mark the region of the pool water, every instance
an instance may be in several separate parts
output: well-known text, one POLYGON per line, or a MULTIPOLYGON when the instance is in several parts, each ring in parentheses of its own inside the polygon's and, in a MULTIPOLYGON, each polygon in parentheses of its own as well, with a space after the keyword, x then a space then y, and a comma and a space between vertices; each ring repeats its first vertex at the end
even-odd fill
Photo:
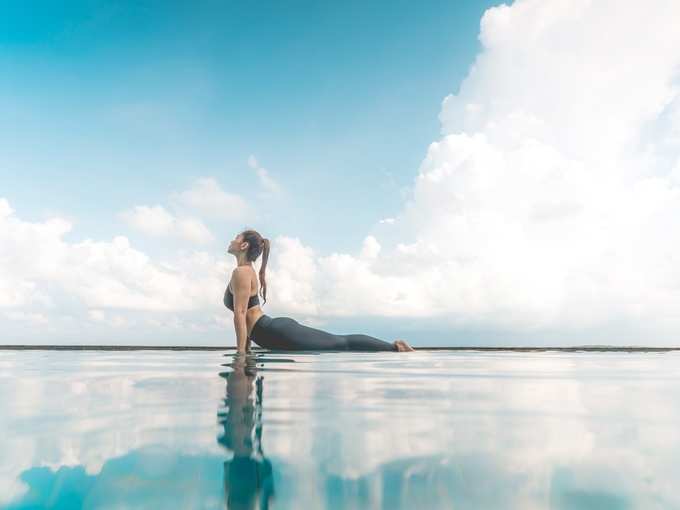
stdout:
POLYGON ((74 508, 163 509, 479 509, 680 509, 680 353, 419 351, 415 353, 260 353, 238 358, 228 351, 0 351, 0 509, 74 508))

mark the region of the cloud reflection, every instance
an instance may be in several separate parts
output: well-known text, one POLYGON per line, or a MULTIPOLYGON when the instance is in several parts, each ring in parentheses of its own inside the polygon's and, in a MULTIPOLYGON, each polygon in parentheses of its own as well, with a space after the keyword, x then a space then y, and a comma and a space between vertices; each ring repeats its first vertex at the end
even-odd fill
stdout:
POLYGON ((265 508, 514 509, 679 509, 677 460, 680 446, 677 424, 680 417, 680 358, 679 354, 418 352, 403 356, 393 353, 272 354, 235 358, 217 353, 0 353, 0 508, 4 510, 51 508, 265 508))

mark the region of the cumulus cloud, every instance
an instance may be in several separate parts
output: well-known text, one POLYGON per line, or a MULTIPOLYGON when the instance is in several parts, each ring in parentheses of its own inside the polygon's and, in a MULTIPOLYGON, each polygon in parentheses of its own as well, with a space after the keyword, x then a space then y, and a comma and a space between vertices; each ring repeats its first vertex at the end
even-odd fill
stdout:
MULTIPOLYGON (((58 218, 35 223, 22 220, 15 215, 6 199, 0 199, 0 296, 0 306, 20 311, 59 309, 66 295, 70 301, 75 299, 88 308, 119 309, 157 311, 175 311, 199 309, 214 302, 214 296, 221 293, 226 264, 205 253, 195 252, 167 261, 151 260, 149 256, 131 246, 126 236, 117 236, 109 241, 96 241, 88 239, 78 242, 67 242, 63 236, 72 230, 72 224, 58 218)), ((101 317, 100 312, 94 312, 89 317, 96 320, 101 317)))
POLYGON ((382 248, 374 236, 366 236, 358 253, 332 253, 324 256, 310 246, 305 246, 300 239, 278 235, 271 243, 272 251, 267 268, 267 281, 271 289, 271 305, 277 312, 310 316, 333 317, 347 317, 361 314, 391 317, 424 317, 432 315, 431 303, 425 297, 436 273, 422 281, 413 278, 413 273, 398 274, 398 258, 393 255, 379 256, 382 248))
MULTIPOLYGON (((480 37, 483 48, 457 94, 445 97, 440 115, 443 138, 430 146, 415 183, 413 196, 402 216, 420 241, 431 240, 439 249, 435 264, 451 267, 444 277, 450 287, 480 305, 479 312, 511 319, 521 327, 601 324, 614 316, 661 322, 677 330, 680 324, 674 317, 680 291, 680 271, 675 254, 679 249, 680 188, 671 173, 680 158, 680 78, 680 32, 674 22, 680 15, 678 2, 661 1, 650 4, 603 2, 548 2, 527 0, 489 9, 482 18, 480 37), (654 26, 654 34, 639 43, 628 36, 640 26, 654 26)), ((461 301, 451 311, 470 316, 472 308, 461 301)))
POLYGON ((369 235, 364 239, 362 248, 361 253, 361 258, 373 259, 377 258, 381 249, 380 245, 374 236, 369 235))
POLYGON ((119 213, 119 217, 129 226, 150 236, 163 237, 174 237, 200 244, 207 244, 214 241, 215 237, 200 217, 216 220, 242 221, 253 213, 252 209, 241 196, 224 191, 216 179, 209 177, 202 177, 194 181, 188 189, 172 193, 169 198, 171 211, 162 205, 138 205, 119 213))
POLYGON ((186 239, 200 244, 204 244, 216 240, 210 231, 200 220, 193 218, 177 218, 177 228, 181 236, 186 239))
MULTIPOLYGON (((441 113, 442 137, 429 145, 402 210, 379 224, 395 241, 389 244, 378 235, 367 235, 356 253, 320 254, 298 238, 274 237, 268 270, 270 312, 323 319, 357 314, 402 318, 433 318, 443 327, 479 327, 518 332, 560 332, 579 329, 594 331, 618 323, 607 341, 619 344, 616 334, 632 324, 646 326, 655 336, 639 335, 639 343, 672 342, 680 331, 680 219, 680 30, 680 4, 671 0, 647 2, 523 0, 487 10, 480 23, 481 50, 458 91, 443 99, 441 113), (644 38, 630 38, 641 26, 654 27, 644 38)), ((147 310, 199 309, 210 301, 198 281, 215 288, 215 261, 172 268, 132 248, 123 236, 104 242, 67 243, 62 238, 72 225, 60 218, 30 224, 15 217, 6 201, 0 201, 0 256, 0 305, 38 314, 56 301, 54 289, 41 283, 49 280, 93 309, 124 306, 147 310)), ((201 178, 185 191, 172 195, 173 202, 214 218, 242 220, 252 214, 243 198, 223 191, 215 179, 201 178)), ((158 206, 146 209, 145 229, 162 233, 176 218, 158 206)), ((268 175, 253 156, 248 160, 266 190, 268 175)))
MULTIPOLYGON (((669 340, 680 330, 677 306, 680 299, 680 185, 680 33, 674 20, 680 19, 680 4, 662 0, 649 4, 580 1, 570 2, 525 0, 487 10, 481 21, 480 39, 483 47, 457 93, 445 97, 441 109, 442 138, 430 144, 403 210, 387 222, 401 241, 381 249, 379 265, 370 256, 375 245, 367 238, 360 253, 310 257, 305 245, 288 242, 278 248, 290 250, 315 269, 310 273, 289 269, 297 281, 308 282, 303 298, 328 314, 366 313, 393 316, 435 316, 450 324, 518 331, 564 331, 572 328, 599 329, 619 320, 619 332, 627 324, 645 324, 669 340), (643 42, 629 38, 642 24, 655 29, 643 42)), ((640 343, 654 343, 661 338, 640 336, 640 343)), ((613 329, 609 341, 618 343, 613 329)))
POLYGON ((239 221, 250 216, 253 212, 250 205, 240 195, 224 191, 216 179, 209 177, 203 177, 196 180, 188 190, 171 194, 171 200, 179 205, 188 207, 208 217, 223 220, 239 221))
POLYGON ((149 235, 162 236, 168 235, 173 229, 175 222, 174 216, 161 206, 157 205, 155 206, 135 206, 133 209, 120 213, 120 217, 130 226, 149 235))
POLYGON ((206 225, 198 219, 189 217, 177 217, 159 205, 147 206, 141 205, 120 213, 120 217, 130 226, 146 234, 154 236, 176 236, 195 243, 206 244, 214 241, 214 237, 206 225))

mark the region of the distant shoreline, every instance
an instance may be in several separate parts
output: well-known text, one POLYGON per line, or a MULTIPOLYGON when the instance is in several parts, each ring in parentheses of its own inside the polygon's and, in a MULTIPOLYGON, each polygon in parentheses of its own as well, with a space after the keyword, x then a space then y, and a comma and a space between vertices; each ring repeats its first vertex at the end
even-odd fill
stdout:
MULTIPOLYGON (((548 351, 569 352, 662 352, 679 351, 680 347, 653 347, 631 346, 587 346, 550 347, 546 346, 500 347, 474 346, 428 347, 415 347, 416 350, 463 351, 499 351, 522 352, 544 352, 548 351)), ((214 346, 140 346, 94 345, 0 345, 0 350, 79 350, 112 351, 157 350, 202 351, 232 351, 237 348, 233 346, 218 347, 214 346)), ((254 348, 253 352, 270 352, 264 349, 254 348)))

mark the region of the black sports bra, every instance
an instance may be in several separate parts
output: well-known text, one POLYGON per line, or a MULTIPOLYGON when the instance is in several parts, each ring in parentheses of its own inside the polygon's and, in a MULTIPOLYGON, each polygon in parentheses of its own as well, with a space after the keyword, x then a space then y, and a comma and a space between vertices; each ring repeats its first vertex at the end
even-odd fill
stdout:
MULTIPOLYGON (((234 311, 234 299, 233 294, 230 288, 229 283, 224 295, 224 303, 226 307, 232 311, 234 311)), ((250 296, 247 307, 249 310, 253 306, 260 304, 258 293, 254 295, 250 296)))

